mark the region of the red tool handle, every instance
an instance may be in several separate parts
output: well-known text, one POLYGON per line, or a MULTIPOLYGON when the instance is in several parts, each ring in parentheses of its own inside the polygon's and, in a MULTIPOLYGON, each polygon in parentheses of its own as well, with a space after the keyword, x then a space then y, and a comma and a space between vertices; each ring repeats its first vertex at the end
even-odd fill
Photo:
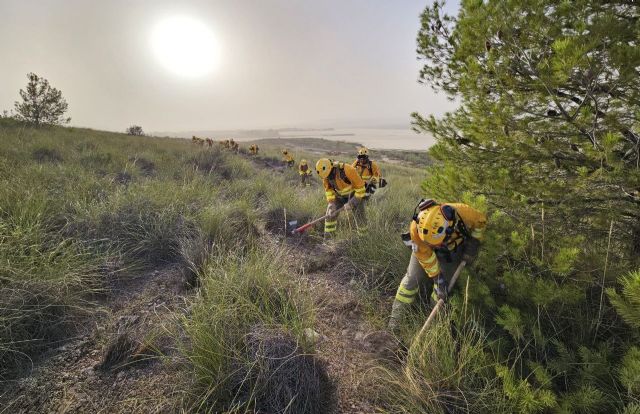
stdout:
MULTIPOLYGON (((317 223, 327 218, 328 214, 314 220, 295 229, 290 233, 292 234, 301 233, 305 231, 317 223)), ((335 211, 333 214, 335 214, 339 212, 345 208, 345 206, 343 206, 335 211)))

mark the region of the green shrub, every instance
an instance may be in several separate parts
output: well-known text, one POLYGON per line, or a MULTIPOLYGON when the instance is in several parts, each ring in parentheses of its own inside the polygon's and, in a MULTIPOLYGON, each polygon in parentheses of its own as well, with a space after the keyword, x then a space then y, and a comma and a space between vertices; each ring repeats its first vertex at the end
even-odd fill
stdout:
POLYGON ((0 202, 0 380, 9 379, 31 363, 31 359, 68 335, 78 317, 87 310, 86 298, 88 294, 102 288, 102 282, 97 276, 97 262, 82 244, 55 231, 47 222, 48 205, 46 199, 36 196, 3 198, 0 202))
POLYGON ((312 351, 312 344, 306 342, 304 330, 311 327, 313 322, 313 308, 310 300, 288 276, 283 251, 254 250, 234 258, 230 255, 212 255, 199 274, 201 286, 197 300, 193 304, 191 317, 184 322, 191 341, 191 347, 185 351, 194 366, 201 392, 194 402, 200 410, 212 411, 229 410, 243 411, 252 407, 259 411, 269 407, 260 406, 280 399, 283 394, 274 395, 285 388, 284 383, 290 383, 291 365, 306 367, 303 372, 298 372, 300 382, 294 381, 307 395, 290 395, 291 401, 284 401, 304 412, 317 412, 320 408, 309 403, 317 404, 326 396, 319 389, 311 390, 302 382, 305 378, 321 385, 324 381, 321 367, 304 357, 303 353, 312 351), (267 350, 258 351, 255 347, 269 347, 270 345, 283 346, 291 351, 292 355, 280 355, 277 350, 270 349, 283 363, 265 368, 257 357, 267 350), (272 388, 279 384, 280 388, 272 388))
MULTIPOLYGON (((466 412, 481 413, 514 412, 515 405, 505 398, 494 370, 497 361, 486 345, 488 337, 477 324, 471 320, 456 325, 450 317, 441 317, 419 338, 412 338, 406 359, 399 370, 384 368, 373 369, 374 385, 378 399, 389 413, 411 413, 424 412, 435 413, 466 412)), ((420 314, 408 328, 414 333, 419 330, 426 315, 420 314)))

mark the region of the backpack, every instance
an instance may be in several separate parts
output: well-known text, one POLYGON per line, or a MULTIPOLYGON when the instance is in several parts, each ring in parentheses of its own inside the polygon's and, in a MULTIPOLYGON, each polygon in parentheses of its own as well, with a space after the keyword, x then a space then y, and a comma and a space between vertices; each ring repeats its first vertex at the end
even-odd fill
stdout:
POLYGON ((366 164, 362 164, 359 159, 356 165, 359 165, 369 170, 370 175, 373 176, 373 174, 372 161, 369 159, 368 158, 366 164))
POLYGON ((337 187, 336 179, 335 174, 336 176, 336 170, 339 175, 339 178, 348 185, 352 184, 348 178, 344 169, 344 163, 338 163, 338 164, 327 178, 328 181, 333 190, 337 192, 338 188, 337 187))

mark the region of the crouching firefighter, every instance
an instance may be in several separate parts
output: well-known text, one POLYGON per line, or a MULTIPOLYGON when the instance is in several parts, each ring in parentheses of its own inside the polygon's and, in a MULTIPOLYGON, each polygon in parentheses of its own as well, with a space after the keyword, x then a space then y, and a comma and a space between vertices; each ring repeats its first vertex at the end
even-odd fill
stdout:
POLYGON ((283 162, 288 168, 292 168, 294 166, 295 162, 294 158, 291 154, 287 149, 285 149, 282 151, 283 157, 283 162))
POLYGON ((418 295, 423 303, 428 303, 433 292, 438 299, 446 300, 448 295, 447 289, 449 280, 463 259, 470 265, 477 255, 486 223, 486 215, 465 204, 460 203, 440 204, 430 199, 422 199, 415 209, 409 233, 403 234, 403 241, 413 250, 406 273, 399 286, 393 303, 389 326, 391 330, 396 332, 407 309, 413 304, 418 295))
POLYGON ((361 147, 358 151, 357 159, 351 164, 365 182, 367 197, 375 192, 376 188, 386 186, 386 180, 382 178, 382 175, 379 167, 377 163, 369 158, 368 149, 365 147, 361 147))
POLYGON ((336 211, 340 208, 344 206, 346 210, 354 210, 355 214, 356 226, 364 226, 365 220, 364 205, 362 201, 366 194, 365 183, 355 170, 351 165, 339 162, 335 162, 326 158, 322 158, 316 162, 316 170, 323 182, 326 197, 328 204, 325 222, 324 233, 325 238, 329 238, 334 235, 337 227, 337 216, 336 211))
POLYGON ((301 178, 301 182, 302 186, 307 186, 307 187, 311 185, 311 180, 312 170, 308 165, 307 161, 303 158, 300 162, 298 169, 298 172, 301 178))

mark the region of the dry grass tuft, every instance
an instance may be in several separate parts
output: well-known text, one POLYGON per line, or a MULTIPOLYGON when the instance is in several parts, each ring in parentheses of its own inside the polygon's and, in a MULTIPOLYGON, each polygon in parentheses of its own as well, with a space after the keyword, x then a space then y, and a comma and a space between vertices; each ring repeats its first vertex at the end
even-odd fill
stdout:
POLYGON ((32 158, 39 163, 43 163, 47 162, 52 163, 59 163, 63 161, 63 158, 61 154, 58 150, 44 147, 36 148, 32 153, 32 158))
POLYGON ((149 357, 158 353, 152 349, 143 341, 138 340, 135 335, 130 332, 125 332, 120 334, 110 343, 106 347, 103 358, 97 369, 104 371, 113 371, 135 364, 139 364, 144 361, 149 360, 149 357))
POLYGON ((282 330, 272 329, 256 326, 246 337, 248 361, 240 372, 244 373, 243 377, 239 378, 241 399, 254 401, 255 410, 259 412, 278 413, 288 412, 293 413, 322 413, 331 412, 330 407, 333 402, 333 391, 324 366, 312 355, 304 353, 302 349, 294 338, 282 330))

